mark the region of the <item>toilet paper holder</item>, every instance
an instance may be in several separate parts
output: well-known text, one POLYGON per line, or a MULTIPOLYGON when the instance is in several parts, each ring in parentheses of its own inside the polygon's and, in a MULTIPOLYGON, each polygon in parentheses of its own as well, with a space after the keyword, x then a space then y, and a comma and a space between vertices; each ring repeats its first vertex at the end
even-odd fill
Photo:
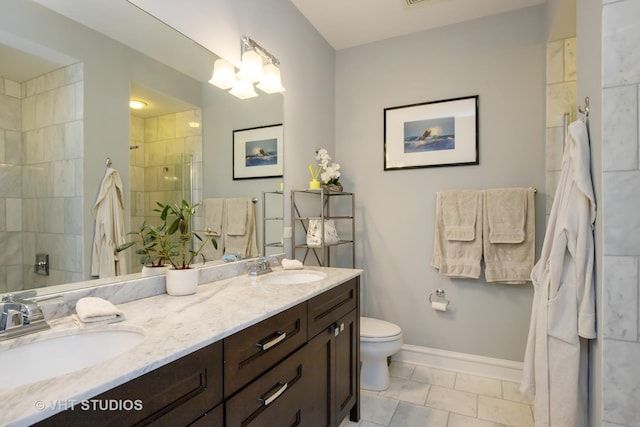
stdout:
POLYGON ((439 302, 441 302, 445 303, 447 308, 448 308, 449 304, 449 302, 445 297, 445 293, 444 289, 437 288, 434 293, 433 291, 429 296, 429 302, 432 303, 434 302, 434 298, 433 300, 434 294, 436 298, 440 300, 439 302))

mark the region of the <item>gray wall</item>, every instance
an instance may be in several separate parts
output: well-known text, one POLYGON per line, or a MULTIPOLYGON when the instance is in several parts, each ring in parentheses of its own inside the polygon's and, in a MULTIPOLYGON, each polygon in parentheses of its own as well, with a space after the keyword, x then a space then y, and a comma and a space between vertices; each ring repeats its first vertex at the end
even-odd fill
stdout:
POLYGON ((365 314, 397 323, 403 330, 405 342, 409 344, 518 361, 522 361, 527 337, 533 291, 531 285, 507 285, 487 284, 482 280, 451 279, 440 275, 430 264, 433 249, 435 192, 451 188, 536 187, 537 249, 541 246, 545 221, 545 142, 544 125, 545 15, 542 6, 338 51, 336 62, 336 160, 341 163, 345 187, 356 194, 358 240, 357 265, 365 270, 363 284, 365 314), (383 171, 383 108, 477 94, 479 98, 480 165, 393 171, 383 171), (453 308, 447 313, 434 312, 429 305, 427 296, 437 288, 444 288, 453 308))

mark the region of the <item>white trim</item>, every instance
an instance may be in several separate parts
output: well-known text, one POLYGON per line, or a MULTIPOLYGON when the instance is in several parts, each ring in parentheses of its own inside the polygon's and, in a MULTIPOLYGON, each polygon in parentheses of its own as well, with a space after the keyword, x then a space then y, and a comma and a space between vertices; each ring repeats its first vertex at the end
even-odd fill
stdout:
POLYGON ((410 363, 486 377, 515 382, 520 382, 524 363, 507 360, 430 348, 404 344, 400 351, 393 356, 393 361, 410 363))

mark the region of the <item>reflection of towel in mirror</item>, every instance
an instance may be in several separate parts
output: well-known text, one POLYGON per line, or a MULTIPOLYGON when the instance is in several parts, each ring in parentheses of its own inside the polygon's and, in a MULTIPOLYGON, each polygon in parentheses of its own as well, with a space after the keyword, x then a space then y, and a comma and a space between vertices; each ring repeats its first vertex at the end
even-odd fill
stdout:
POLYGON ((251 198, 237 198, 233 199, 227 199, 226 203, 225 226, 223 230, 224 248, 224 253, 229 253, 238 255, 242 258, 254 257, 258 255, 257 240, 256 222, 254 206, 251 198), (240 224, 242 218, 244 218, 244 223, 240 224), (239 234, 241 230, 245 231, 239 234))
POLYGON ((106 171, 101 184, 97 198, 92 211, 95 219, 95 225, 93 249, 91 272, 91 276, 111 277, 128 273, 128 259, 127 255, 119 256, 116 252, 116 247, 125 243, 124 216, 124 201, 122 180, 118 171, 110 167, 106 171))
POLYGON ((221 259, 224 252, 224 243, 223 228, 225 213, 225 198, 209 198, 203 200, 203 229, 207 230, 209 227, 212 231, 218 246, 216 250, 211 243, 204 246, 202 253, 206 261, 216 260, 221 259))
POLYGON ((93 297, 85 297, 78 300, 76 304, 76 310, 79 320, 86 323, 100 322, 107 323, 124 320, 124 313, 118 309, 110 302, 101 298, 93 297))
POLYGON ((485 189, 483 232, 484 238, 483 244, 485 267, 485 277, 487 282, 522 283, 529 281, 534 262, 535 252, 535 194, 532 188, 485 189))
POLYGON ((482 200, 481 193, 476 190, 448 190, 437 193, 436 202, 436 213, 434 239, 434 250, 431 263, 443 275, 453 277, 479 278, 481 269, 482 245, 482 200))

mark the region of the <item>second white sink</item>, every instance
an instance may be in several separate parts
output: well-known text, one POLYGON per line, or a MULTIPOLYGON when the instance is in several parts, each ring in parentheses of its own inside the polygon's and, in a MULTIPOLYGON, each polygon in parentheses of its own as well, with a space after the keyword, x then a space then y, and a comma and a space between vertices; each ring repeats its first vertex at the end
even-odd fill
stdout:
POLYGON ((327 277, 326 273, 312 270, 287 270, 283 271, 280 271, 269 273, 260 278, 260 283, 268 285, 291 285, 308 283, 322 280, 327 277))
POLYGON ((50 333, 43 335, 41 339, 0 352, 0 381, 0 388, 12 388, 59 376, 91 366, 116 356, 128 350, 142 341, 145 334, 139 329, 105 329, 86 331, 77 331, 60 335, 50 333))

